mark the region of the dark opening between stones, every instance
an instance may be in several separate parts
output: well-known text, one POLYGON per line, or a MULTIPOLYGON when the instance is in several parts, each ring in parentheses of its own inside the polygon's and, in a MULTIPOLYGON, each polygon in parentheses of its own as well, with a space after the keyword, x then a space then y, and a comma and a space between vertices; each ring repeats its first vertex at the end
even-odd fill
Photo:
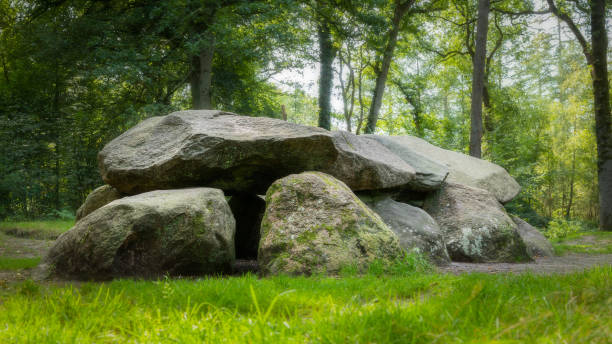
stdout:
POLYGON ((230 207, 236 221, 235 249, 236 259, 245 260, 256 260, 260 237, 260 227, 265 209, 265 202, 263 198, 255 194, 238 193, 240 194, 233 194, 229 202, 230 207))

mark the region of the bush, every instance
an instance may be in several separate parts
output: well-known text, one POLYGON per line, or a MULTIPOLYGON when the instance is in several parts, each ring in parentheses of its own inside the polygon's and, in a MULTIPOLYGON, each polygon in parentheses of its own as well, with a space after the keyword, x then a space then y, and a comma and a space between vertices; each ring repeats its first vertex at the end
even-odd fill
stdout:
POLYGON ((576 221, 567 220, 562 218, 556 218, 549 222, 548 226, 544 234, 548 238, 554 240, 562 239, 574 234, 576 234, 585 230, 580 222, 576 221))

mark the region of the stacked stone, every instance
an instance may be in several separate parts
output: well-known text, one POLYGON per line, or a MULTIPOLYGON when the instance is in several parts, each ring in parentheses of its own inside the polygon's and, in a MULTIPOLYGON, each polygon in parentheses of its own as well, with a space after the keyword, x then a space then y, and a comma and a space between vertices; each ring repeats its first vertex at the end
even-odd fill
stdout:
POLYGON ((199 275, 231 272, 235 259, 257 259, 261 272, 267 274, 287 273, 291 274, 334 273, 346 266, 364 267, 375 260, 390 264, 408 252, 420 252, 437 265, 449 264, 450 260, 481 262, 510 262, 530 260, 533 255, 549 254, 550 249, 532 226, 508 215, 501 204, 512 200, 520 190, 519 185, 503 168, 489 162, 439 148, 415 137, 357 136, 347 132, 333 132, 274 119, 203 110, 178 112, 145 120, 107 144, 98 156, 101 175, 106 184, 92 192, 78 212, 75 227, 60 236, 43 261, 43 266, 50 274, 75 278, 110 278, 121 276, 199 275))

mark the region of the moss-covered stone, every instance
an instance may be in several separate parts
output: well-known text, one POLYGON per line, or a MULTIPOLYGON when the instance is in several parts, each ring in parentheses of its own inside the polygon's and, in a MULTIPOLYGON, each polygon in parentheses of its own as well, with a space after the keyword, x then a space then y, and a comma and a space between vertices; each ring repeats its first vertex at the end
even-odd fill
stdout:
POLYGON ((344 266, 350 265, 365 266, 375 260, 391 262, 403 254, 397 237, 374 212, 359 200, 345 184, 326 174, 318 172, 306 172, 298 175, 291 175, 277 181, 270 187, 266 196, 267 204, 262 224, 258 258, 260 269, 267 274, 287 273, 291 274, 336 273, 344 266))
POLYGON ((531 260, 525 245, 518 232, 515 224, 495 197, 488 191, 458 184, 447 183, 444 187, 426 200, 425 209, 437 222, 443 234, 448 252, 452 260, 457 261, 480 262, 508 262, 527 261, 531 260))
POLYGON ((235 220, 221 190, 206 188, 155 191, 120 199, 98 209, 82 219, 69 231, 59 237, 43 261, 44 266, 53 267, 54 274, 81 279, 105 279, 120 276, 135 276, 154 277, 166 274, 185 275, 228 272, 234 259, 235 220))

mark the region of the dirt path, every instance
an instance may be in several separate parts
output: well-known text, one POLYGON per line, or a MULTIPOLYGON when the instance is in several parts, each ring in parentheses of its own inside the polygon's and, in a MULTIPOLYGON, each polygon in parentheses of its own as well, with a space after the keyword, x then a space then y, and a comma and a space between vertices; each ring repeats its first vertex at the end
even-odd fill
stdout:
POLYGON ((0 233, 0 257, 23 258, 34 258, 43 256, 50 248, 53 243, 53 240, 43 240, 23 238, 6 235, 0 233))
POLYGON ((599 265, 612 265, 612 254, 588 254, 570 253, 563 256, 547 257, 537 258, 535 262, 529 263, 463 263, 453 262, 448 266, 439 268, 440 272, 457 274, 477 272, 482 273, 513 273, 530 272, 538 274, 568 273, 581 271, 599 265))

